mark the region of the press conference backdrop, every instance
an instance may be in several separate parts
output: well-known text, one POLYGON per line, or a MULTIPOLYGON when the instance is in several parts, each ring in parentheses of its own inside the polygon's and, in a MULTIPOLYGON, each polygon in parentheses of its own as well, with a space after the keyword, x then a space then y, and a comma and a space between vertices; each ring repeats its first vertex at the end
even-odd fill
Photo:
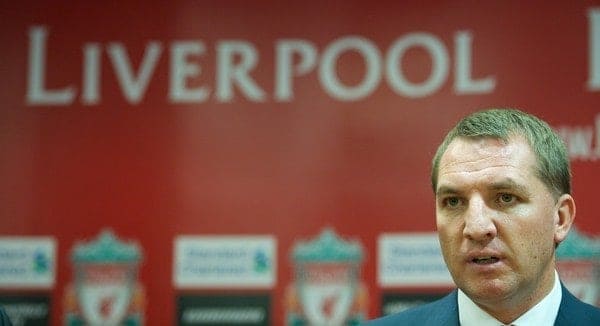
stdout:
POLYGON ((117 2, 27 1, 0 4, 0 152, 0 302, 17 322, 76 325, 82 323, 145 325, 240 323, 271 325, 352 324, 437 298, 452 288, 452 281, 444 267, 435 234, 434 201, 429 179, 431 157, 444 134, 461 116, 486 106, 522 108, 548 121, 565 140, 572 163, 574 196, 577 202, 576 234, 561 254, 564 277, 579 296, 598 305, 598 235, 597 190, 600 179, 600 3, 592 1, 566 2, 530 1, 424 1, 378 2, 356 1, 261 2, 231 1, 117 2))

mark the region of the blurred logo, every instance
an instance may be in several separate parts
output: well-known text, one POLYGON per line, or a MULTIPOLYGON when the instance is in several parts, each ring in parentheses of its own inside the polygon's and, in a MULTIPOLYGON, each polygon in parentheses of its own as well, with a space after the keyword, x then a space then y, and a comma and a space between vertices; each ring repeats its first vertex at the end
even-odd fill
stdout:
POLYGON ((33 259, 33 270, 38 274, 43 274, 48 272, 50 268, 50 264, 51 264, 50 258, 43 250, 39 249, 34 252, 33 259))
POLYGON ((276 277, 276 241, 274 237, 261 235, 249 235, 247 236, 179 236, 175 239, 174 252, 173 281, 176 288, 183 289, 189 289, 208 288, 212 289, 229 288, 271 288, 275 285, 276 277))
POLYGON ((138 270, 142 258, 139 246, 135 243, 127 243, 119 241, 111 231, 103 231, 96 240, 88 243, 79 243, 74 246, 71 257, 74 270, 75 281, 67 287, 65 300, 67 325, 79 325, 83 324, 94 325, 141 325, 143 321, 144 295, 143 288, 138 282, 138 270))
POLYGON ((55 285, 56 253, 56 242, 54 238, 48 237, 29 237, 8 236, 4 237, 0 237, 0 289, 50 289, 55 285))
POLYGON ((333 230, 325 229, 317 239, 307 242, 299 242, 294 247, 292 253, 294 268, 294 283, 288 287, 286 294, 288 325, 357 325, 364 320, 366 313, 367 294, 365 285, 360 281, 360 274, 363 257, 363 250, 361 244, 357 241, 345 241, 337 236, 333 230))
POLYGON ((568 236, 559 246, 557 250, 557 269, 565 286, 576 296, 581 300, 592 305, 600 307, 600 237, 589 237, 579 232, 576 228, 572 228, 568 236))
POLYGON ((265 273, 269 271, 271 267, 270 264, 270 260, 267 254, 264 250, 259 249, 255 254, 254 257, 254 268, 255 272, 260 273, 265 273))

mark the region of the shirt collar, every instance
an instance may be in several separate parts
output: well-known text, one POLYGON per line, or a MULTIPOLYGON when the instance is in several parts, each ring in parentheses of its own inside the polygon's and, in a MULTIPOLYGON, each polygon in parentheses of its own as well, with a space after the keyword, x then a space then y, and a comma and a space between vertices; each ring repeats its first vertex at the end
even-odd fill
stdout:
MULTIPOLYGON (((533 307, 522 315, 516 320, 511 323, 511 325, 519 326, 532 325, 553 325, 557 315, 562 297, 562 292, 560 283, 557 272, 555 271, 554 283, 552 291, 533 307)), ((460 288, 458 291, 458 305, 460 325, 465 326, 475 325, 478 326, 497 326, 503 324, 476 305, 460 288)))

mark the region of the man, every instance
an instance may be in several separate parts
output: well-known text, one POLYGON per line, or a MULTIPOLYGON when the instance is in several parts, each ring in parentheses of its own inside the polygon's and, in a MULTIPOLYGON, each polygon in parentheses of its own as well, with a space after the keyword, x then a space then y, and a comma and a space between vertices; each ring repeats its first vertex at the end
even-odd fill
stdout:
POLYGON ((566 237, 575 217, 575 204, 570 187, 570 167, 564 144, 546 123, 531 115, 515 110, 492 109, 471 114, 459 122, 448 134, 438 149, 433 161, 431 178, 436 200, 436 221, 443 257, 458 289, 438 301, 403 312, 372 321, 367 325, 517 325, 600 325, 600 310, 577 299, 562 286, 555 270, 555 249, 566 237))

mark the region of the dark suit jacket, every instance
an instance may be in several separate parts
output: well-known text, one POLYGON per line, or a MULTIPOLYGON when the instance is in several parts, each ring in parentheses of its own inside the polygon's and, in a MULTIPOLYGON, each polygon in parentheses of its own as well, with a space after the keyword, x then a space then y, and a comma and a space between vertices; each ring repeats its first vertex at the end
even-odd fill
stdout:
POLYGON ((12 324, 10 320, 6 314, 3 308, 0 307, 0 326, 12 326, 12 324))
MULTIPOLYGON (((460 326, 459 321, 457 295, 457 290, 455 290, 448 295, 436 301, 395 314, 367 322, 365 325, 372 326, 413 325, 425 326, 452 325, 460 326)), ((562 298, 555 324, 559 326, 584 325, 600 325, 600 309, 585 303, 576 298, 563 286, 562 289, 562 298)))

